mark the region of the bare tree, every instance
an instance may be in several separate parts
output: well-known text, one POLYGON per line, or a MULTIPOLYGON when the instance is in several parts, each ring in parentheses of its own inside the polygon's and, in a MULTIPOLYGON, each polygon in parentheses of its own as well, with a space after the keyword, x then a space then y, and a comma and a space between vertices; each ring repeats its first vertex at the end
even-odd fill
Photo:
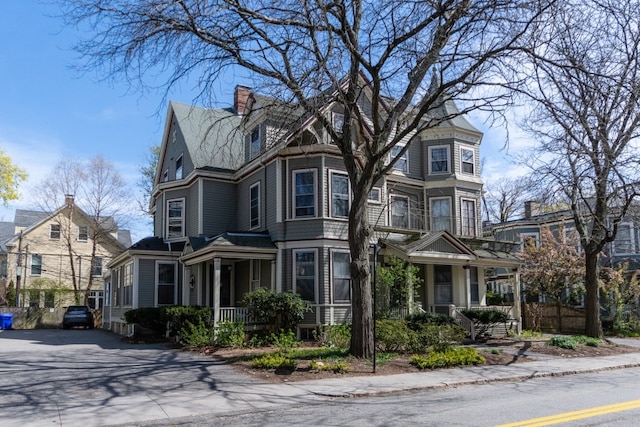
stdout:
POLYGON ((357 0, 303 2, 296 0, 212 0, 208 1, 164 0, 145 2, 130 0, 66 0, 64 14, 72 25, 88 26, 94 36, 77 45, 87 70, 100 69, 113 76, 144 84, 140 76, 158 77, 156 71, 168 72, 167 89, 189 76, 196 76, 203 96, 212 94, 217 79, 230 67, 241 67, 255 79, 257 87, 282 101, 293 102, 302 111, 316 120, 342 153, 353 195, 350 211, 348 237, 351 256, 352 294, 352 354, 366 358, 373 354, 372 308, 369 257, 373 234, 367 215, 367 196, 374 183, 383 177, 409 148, 410 143, 391 155, 392 147, 471 109, 495 108, 508 102, 500 92, 486 92, 481 96, 469 95, 480 86, 496 87, 500 62, 517 45, 532 23, 552 0, 457 0, 364 2, 357 0), (344 119, 341 129, 335 129, 322 105, 332 104, 343 111, 344 119), (455 99, 462 108, 447 115, 442 105, 455 99), (364 109, 362 102, 366 97, 369 105, 364 109))
POLYGON ((153 215, 149 207, 154 185, 154 181, 161 148, 159 145, 154 145, 149 147, 145 163, 139 166, 140 178, 138 182, 138 187, 142 193, 142 199, 138 201, 141 211, 148 215, 153 215))
POLYGON ((88 260, 91 271, 101 255, 98 251, 100 244, 107 244, 107 240, 112 240, 118 229, 118 220, 123 226, 126 216, 126 204, 129 199, 129 190, 113 165, 100 155, 83 162, 68 158, 61 160, 50 174, 39 186, 42 192, 41 208, 49 212, 56 213, 55 219, 59 225, 60 237, 66 252, 71 281, 77 302, 80 294, 84 293, 85 304, 93 287, 94 275, 89 273, 86 284, 80 283, 81 255, 78 251, 78 236, 73 225, 77 206, 86 215, 89 221, 87 228, 87 239, 91 244, 91 253, 88 260))
POLYGON ((534 104, 534 111, 524 125, 538 140, 530 163, 542 187, 555 191, 562 199, 569 201, 585 257, 586 313, 586 334, 595 337, 601 336, 598 278, 598 259, 605 245, 615 239, 618 224, 627 213, 638 193, 640 152, 637 147, 640 128, 640 3, 636 1, 620 2, 615 0, 566 1, 549 13, 533 41, 523 68, 520 61, 518 71, 530 70, 527 85, 518 89, 534 104))
POLYGON ((522 215, 524 203, 532 197, 530 190, 530 182, 528 177, 519 177, 515 178, 502 178, 491 183, 485 184, 483 195, 483 201, 487 221, 503 223, 522 215))

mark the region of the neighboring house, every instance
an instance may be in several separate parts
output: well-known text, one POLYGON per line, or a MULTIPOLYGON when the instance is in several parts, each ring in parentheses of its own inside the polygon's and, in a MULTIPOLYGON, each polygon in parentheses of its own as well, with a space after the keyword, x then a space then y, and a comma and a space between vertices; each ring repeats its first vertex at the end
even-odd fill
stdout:
MULTIPOLYGON (((580 250, 572 212, 568 209, 560 210, 553 210, 536 201, 525 202, 524 217, 502 223, 485 225, 484 231, 485 237, 503 242, 506 248, 510 243, 512 254, 522 250, 526 241, 532 238, 538 245, 542 228, 547 227, 556 234, 562 229, 566 236, 572 236, 570 240, 578 245, 578 250, 580 250)), ((629 271, 640 270, 640 221, 631 217, 619 223, 615 240, 605 246, 600 257, 601 266, 616 268, 621 265, 626 265, 629 271)), ((490 289, 502 294, 509 294, 501 284, 503 279, 508 276, 508 272, 504 270, 489 271, 487 279, 490 289)), ((526 287, 526 282, 521 284, 526 287)))
MULTIPOLYGON (((140 307, 171 305, 196 305, 213 307, 216 322, 243 320, 246 312, 237 305, 245 294, 260 287, 297 293, 314 306, 298 327, 303 337, 319 325, 351 321, 351 298, 347 233, 351 188, 340 152, 313 118, 302 117, 295 106, 280 104, 238 85, 234 95, 234 109, 206 109, 173 102, 169 105, 151 203, 154 220, 154 236, 137 242, 110 263, 111 281, 103 317, 104 327, 122 333, 133 333, 123 316, 127 310, 140 307)), ((413 298, 424 310, 452 314, 456 307, 486 307, 484 269, 499 267, 516 268, 517 260, 481 236, 480 201, 482 186, 479 150, 482 133, 462 117, 457 117, 414 137, 413 143, 391 173, 369 193, 369 218, 375 230, 375 243, 381 244, 379 266, 388 255, 395 255, 417 266, 424 284, 413 298)), ((326 116, 339 128, 343 116, 333 105, 325 105, 326 116)), ((444 118, 456 111, 454 103, 448 100, 441 111, 444 118)), ((511 316, 519 318, 517 306, 511 316)))
POLYGON ((0 268, 5 284, 5 292, 10 283, 20 291, 19 305, 23 307, 63 307, 75 303, 73 282, 77 284, 79 302, 84 304, 86 287, 91 283, 91 289, 86 295, 88 304, 93 308, 100 308, 103 304, 104 275, 107 271, 106 266, 115 256, 131 245, 129 230, 119 230, 111 217, 101 220, 97 231, 96 221, 75 205, 72 195, 67 197, 64 205, 52 213, 16 209, 14 223, 5 222, 0 224, 0 268))

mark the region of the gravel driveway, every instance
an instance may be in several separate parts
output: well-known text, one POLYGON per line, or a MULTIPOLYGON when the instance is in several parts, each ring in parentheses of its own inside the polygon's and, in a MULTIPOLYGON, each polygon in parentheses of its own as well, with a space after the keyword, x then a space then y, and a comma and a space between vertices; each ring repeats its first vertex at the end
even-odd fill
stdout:
POLYGON ((106 425, 163 418, 176 415, 168 413, 163 402, 184 402, 178 415, 189 415, 191 410, 197 411, 198 398, 223 395, 228 399, 230 390, 237 390, 239 386, 251 386, 259 381, 243 375, 203 355, 169 349, 166 345, 142 345, 123 342, 120 336, 102 330, 62 329, 44 330, 0 330, 0 422, 1 426, 48 425, 106 425))

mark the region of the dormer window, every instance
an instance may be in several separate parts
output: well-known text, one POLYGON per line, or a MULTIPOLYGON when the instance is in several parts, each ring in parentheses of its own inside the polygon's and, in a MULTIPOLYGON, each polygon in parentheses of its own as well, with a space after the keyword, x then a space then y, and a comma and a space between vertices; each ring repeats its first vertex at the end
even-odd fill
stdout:
POLYGON ((342 132, 342 130, 344 123, 344 114, 336 112, 332 112, 332 124, 334 129, 338 132, 342 132))
POLYGON ((260 130, 259 126, 257 126, 251 131, 250 138, 250 158, 252 159, 259 155, 260 151, 261 144, 260 137, 260 130))
POLYGON ((175 179, 178 180, 183 178, 183 156, 181 155, 177 158, 176 162, 176 166, 175 179))

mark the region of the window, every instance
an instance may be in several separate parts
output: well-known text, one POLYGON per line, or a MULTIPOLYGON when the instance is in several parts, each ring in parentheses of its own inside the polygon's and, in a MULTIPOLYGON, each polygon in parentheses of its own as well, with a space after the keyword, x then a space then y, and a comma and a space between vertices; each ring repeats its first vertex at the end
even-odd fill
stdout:
POLYGON ((167 168, 163 173, 162 178, 162 182, 164 182, 168 181, 169 177, 169 171, 167 168))
POLYGON ((123 266, 123 272, 121 280, 122 286, 122 294, 123 300, 122 302, 124 306, 133 306, 133 264, 131 263, 123 266))
POLYGON ((476 206, 474 200, 462 199, 461 203, 462 215, 461 214, 462 222, 462 235, 467 236, 476 236, 476 206))
POLYGON ((156 267, 156 271, 157 277, 156 281, 157 285, 157 305, 174 305, 176 302, 176 291, 177 287, 176 285, 177 271, 175 263, 157 262, 156 267))
POLYGON ((102 257, 94 257, 92 263, 92 276, 96 276, 101 277, 102 275, 103 260, 102 257))
POLYGON ((450 265, 434 265, 434 278, 435 300, 435 304, 449 304, 453 302, 452 269, 450 265))
POLYGON ((183 155, 181 155, 177 158, 176 163, 176 167, 175 178, 176 180, 184 178, 183 177, 183 155))
POLYGON ((44 307, 47 308, 54 308, 55 306, 55 291, 53 290, 44 290, 44 307))
POLYGON ((0 278, 5 278, 7 277, 8 269, 8 263, 6 259, 2 260, 0 260, 0 278))
MULTIPOLYGON (((408 151, 405 151, 397 160, 393 167, 395 170, 400 171, 406 173, 408 172, 408 151)), ((405 148, 405 144, 397 144, 392 148, 390 153, 391 159, 395 159, 401 151, 405 148)))
POLYGON ((314 250, 293 251, 294 261, 294 276, 295 292, 304 300, 316 303, 315 291, 316 271, 316 256, 317 252, 314 250))
POLYGON ((445 173, 449 172, 449 146, 437 146, 429 148, 430 162, 430 173, 434 174, 441 173, 445 173))
POLYGON ((171 239, 180 238, 184 236, 184 199, 167 200, 167 210, 166 215, 167 219, 166 224, 166 238, 171 239))
POLYGON ((312 170, 306 171, 294 171, 294 218, 309 217, 315 216, 315 208, 316 198, 315 194, 316 188, 316 173, 312 170))
POLYGON ((439 198, 435 199, 431 199, 431 227, 432 231, 451 231, 451 222, 452 218, 451 211, 451 200, 448 198, 439 198))
POLYGON ((470 299, 471 303, 478 304, 480 303, 479 296, 479 290, 478 271, 478 267, 470 267, 470 299))
POLYGON ((332 112, 332 124, 334 129, 338 132, 342 132, 342 130, 344 123, 344 114, 335 112, 332 112))
POLYGON ((79 226, 78 229, 78 241, 81 241, 86 242, 88 239, 88 227, 86 226, 79 226))
POLYGON ((250 228, 256 228, 260 226, 260 182, 253 184, 250 188, 250 228))
POLYGON ((633 237, 633 227, 631 223, 619 223, 618 226, 616 236, 614 241, 615 255, 626 254, 633 254, 635 251, 633 237))
POLYGON ((350 262, 350 256, 349 252, 340 252, 336 251, 332 253, 332 272, 333 294, 333 303, 346 303, 351 301, 350 294, 351 285, 350 262))
POLYGON ((341 217, 343 218, 348 217, 349 213, 350 198, 349 183, 348 176, 345 174, 331 172, 331 217, 341 217))
POLYGON ((261 146, 260 135, 260 129, 258 125, 251 131, 250 138, 250 159, 252 159, 259 155, 261 146))
POLYGON ((474 150, 465 148, 461 148, 460 152, 461 158, 461 172, 468 174, 474 174, 474 150))
POLYGON ((261 267, 261 261, 258 259, 252 259, 251 262, 251 289, 252 291, 256 290, 260 287, 261 267))
POLYGON ((371 202, 376 203, 380 203, 381 201, 381 189, 378 187, 373 187, 368 194, 368 201, 371 202))
POLYGON ((31 275, 41 275, 42 271, 42 255, 36 254, 32 254, 31 257, 31 275))
POLYGON ((539 243, 539 234, 537 233, 520 233, 521 246, 521 250, 523 250, 528 246, 530 245, 534 247, 538 247, 539 243))
POLYGON ((60 238, 60 225, 58 224, 51 224, 50 227, 50 239, 55 240, 59 240, 60 238))
POLYGON ((391 195, 391 226, 394 227, 404 228, 408 228, 409 222, 409 199, 407 196, 403 196, 391 195))

